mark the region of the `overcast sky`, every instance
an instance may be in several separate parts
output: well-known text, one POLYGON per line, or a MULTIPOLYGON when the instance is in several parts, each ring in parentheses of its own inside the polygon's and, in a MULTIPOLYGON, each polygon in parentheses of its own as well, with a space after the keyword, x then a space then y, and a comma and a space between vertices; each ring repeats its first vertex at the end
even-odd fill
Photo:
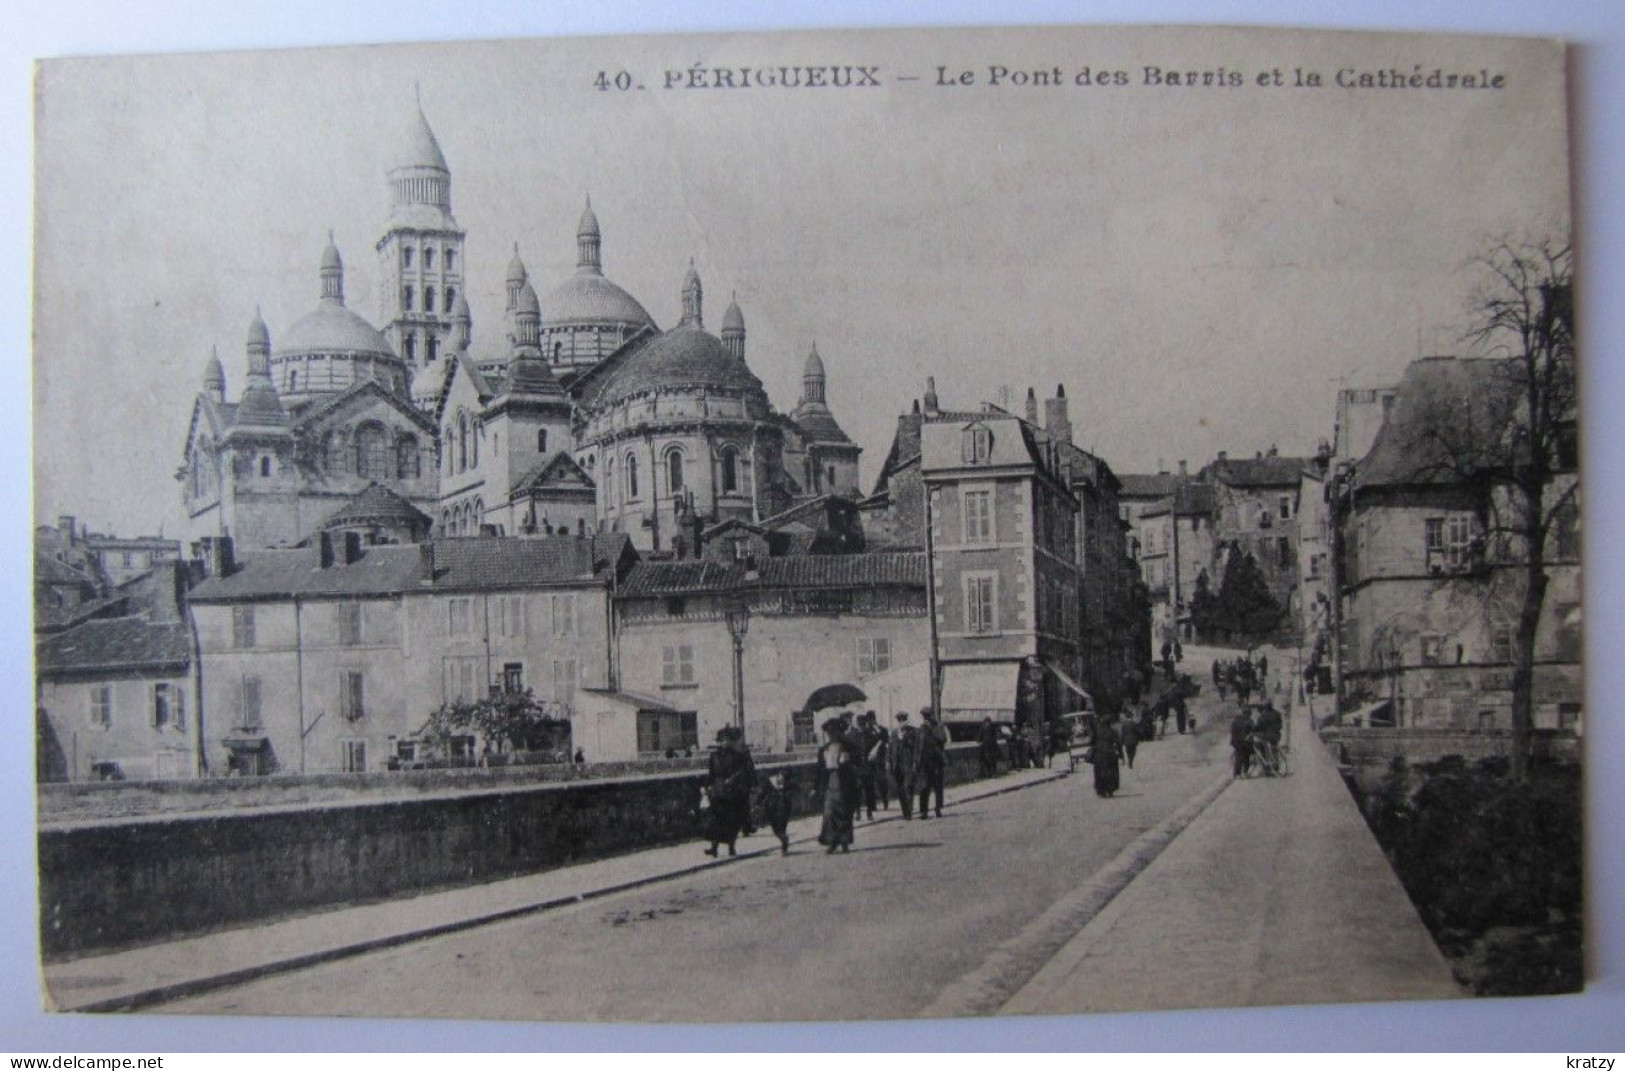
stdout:
POLYGON ((748 360, 781 410, 795 406, 805 352, 817 339, 836 417, 864 448, 864 485, 872 483, 896 419, 934 374, 944 403, 959 406, 1065 383, 1077 439, 1123 473, 1269 448, 1305 454, 1330 435, 1337 386, 1389 383, 1418 354, 1455 351, 1472 277, 1461 266, 1492 234, 1567 227, 1567 155, 1559 50, 1502 39, 1030 30, 1026 31, 567 40, 55 61, 39 77, 36 320, 36 501, 41 520, 66 512, 125 534, 185 530, 175 472, 208 350, 218 344, 232 395, 243 386, 245 330, 258 304, 276 339, 317 301, 317 261, 330 227, 346 260, 349 305, 378 323, 376 253, 387 213, 384 174, 412 113, 414 83, 453 172, 453 211, 464 229, 476 351, 499 348, 503 273, 515 240, 543 297, 575 268, 574 226, 589 191, 602 226, 604 271, 642 301, 663 328, 676 324, 682 273, 692 256, 706 286, 706 324, 714 331, 734 290, 748 322, 748 360), (879 67, 880 89, 665 89, 666 74, 696 63, 728 68, 831 64, 879 67), (1260 71, 1414 68, 1506 74, 1503 90, 1259 89, 1260 71), (1242 74, 1241 87, 1145 86, 1144 66, 1242 74), (1062 71, 1066 86, 986 86, 991 66, 1062 71), (1127 71, 1128 86, 1077 87, 1083 67, 1127 71), (597 91, 598 71, 626 71, 647 89, 597 91), (977 85, 937 87, 937 67, 973 72, 977 85))

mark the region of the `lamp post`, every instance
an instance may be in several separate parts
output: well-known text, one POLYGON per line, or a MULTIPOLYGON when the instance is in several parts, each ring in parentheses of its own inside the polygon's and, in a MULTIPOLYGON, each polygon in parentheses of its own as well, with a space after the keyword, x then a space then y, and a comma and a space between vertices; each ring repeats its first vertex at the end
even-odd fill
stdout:
POLYGON ((744 644, 749 625, 749 607, 741 597, 730 600, 726 612, 726 619, 733 645, 733 684, 736 727, 743 732, 745 727, 743 669, 744 644))

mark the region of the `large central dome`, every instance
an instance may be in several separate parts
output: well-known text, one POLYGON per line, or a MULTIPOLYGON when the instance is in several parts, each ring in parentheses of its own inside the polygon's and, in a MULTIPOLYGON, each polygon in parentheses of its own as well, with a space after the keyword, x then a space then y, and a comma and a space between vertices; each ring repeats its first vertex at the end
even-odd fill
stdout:
POLYGON ((381 332, 361 316, 335 301, 325 300, 281 335, 275 351, 278 356, 315 353, 320 354, 346 353, 391 358, 396 356, 381 332))
POLYGON ((741 359, 730 353, 719 339, 697 326, 684 325, 658 336, 625 357, 625 361, 611 371, 593 399, 595 405, 607 406, 656 390, 693 389, 752 394, 765 398, 761 382, 741 359))
POLYGON ((640 303, 625 290, 595 270, 581 270, 550 293, 542 302, 543 314, 548 326, 558 328, 578 326, 626 326, 637 328, 654 325, 653 319, 640 303))

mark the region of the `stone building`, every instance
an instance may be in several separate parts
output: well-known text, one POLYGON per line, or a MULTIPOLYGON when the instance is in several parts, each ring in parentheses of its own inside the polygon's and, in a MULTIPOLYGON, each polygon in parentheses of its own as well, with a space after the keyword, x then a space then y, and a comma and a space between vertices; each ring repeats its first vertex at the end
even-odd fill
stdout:
MULTIPOLYGON (((1342 556, 1340 572, 1344 720, 1354 723, 1462 729, 1509 729, 1517 617, 1523 589, 1522 548, 1495 530, 1495 517, 1505 517, 1505 486, 1463 478, 1460 460, 1441 456, 1443 436, 1430 433, 1444 413, 1481 428, 1507 428, 1521 402, 1501 359, 1434 358, 1415 361, 1405 371, 1381 429, 1332 496, 1342 556)), ((1549 507, 1563 502, 1543 556, 1549 583, 1536 636, 1534 664, 1535 729, 1576 730, 1582 709, 1580 564, 1577 455, 1571 444, 1554 461, 1559 474, 1549 489, 1549 507)), ((1484 442, 1481 450, 1500 449, 1500 443, 1484 442)))
POLYGON ((1282 625, 1288 631, 1296 631, 1289 618, 1298 598, 1298 526, 1295 520, 1300 481, 1308 458, 1283 456, 1273 447, 1250 458, 1231 458, 1223 451, 1198 475, 1212 490, 1212 515, 1214 550, 1219 557, 1237 552, 1250 554, 1257 562, 1275 600, 1289 620, 1282 625))

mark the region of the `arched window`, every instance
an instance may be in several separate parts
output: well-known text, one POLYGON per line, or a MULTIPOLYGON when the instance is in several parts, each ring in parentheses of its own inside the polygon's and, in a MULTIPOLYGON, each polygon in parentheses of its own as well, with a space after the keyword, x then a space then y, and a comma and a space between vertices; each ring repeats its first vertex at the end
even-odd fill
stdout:
POLYGON ((424 311, 432 313, 436 311, 436 291, 434 287, 430 286, 425 288, 424 295, 424 311))
POLYGON ((444 257, 444 270, 448 272, 455 270, 456 262, 456 250, 448 248, 445 252, 444 257))
POLYGON ((479 445, 484 433, 483 423, 476 419, 474 423, 471 439, 470 465, 477 467, 479 463, 479 445))
POLYGON ((451 313, 455 302, 456 292, 455 287, 448 287, 444 291, 444 308, 447 313, 451 313))
POLYGON ((674 495, 681 491, 684 485, 683 478, 683 455, 679 449, 673 448, 666 453, 666 475, 669 493, 674 495))
POLYGON ((409 246, 402 246, 402 264, 404 268, 411 268, 413 261, 413 249, 409 246))
POLYGON ((548 447, 548 433, 546 428, 538 429, 537 436, 537 451, 542 454, 546 454, 548 447))
POLYGON ((562 359, 562 342, 555 341, 553 351, 553 363, 558 364, 562 359))
POLYGON ((289 370, 288 377, 287 390, 290 394, 298 391, 298 370, 289 370))
POLYGON ((329 474, 342 475, 350 472, 350 458, 345 437, 342 432, 331 432, 327 437, 324 443, 325 467, 329 474))
POLYGON ((467 470, 469 462, 469 422, 466 413, 459 413, 458 420, 458 456, 457 471, 462 472, 467 470))
POLYGON ((415 292, 412 286, 408 285, 403 287, 402 295, 403 307, 404 311, 412 311, 414 304, 415 292))
POLYGON ((425 270, 432 270, 434 266, 435 254, 435 249, 432 247, 425 247, 423 254, 423 265, 425 270))
POLYGON ((606 458, 606 463, 604 475, 604 483, 605 505, 614 505, 615 484, 614 480, 615 472, 613 458, 606 458))
POLYGON ((404 358, 409 362, 415 362, 417 349, 415 333, 409 332, 403 337, 404 358))
POLYGON ((478 536, 483 534, 483 527, 485 510, 482 499, 476 498, 472 504, 471 515, 470 535, 478 536))
POLYGON ((273 470, 271 456, 261 456, 260 463, 260 475, 263 477, 271 477, 273 470))
POLYGON ((390 462, 390 453, 387 434, 381 426, 369 423, 361 426, 357 431, 355 440, 356 474, 364 478, 375 479, 387 479, 393 468, 390 462))
POLYGON ((397 443, 397 477, 403 479, 415 479, 421 476, 421 461, 418 441, 415 436, 407 435, 400 438, 397 443))
POLYGON ((638 485, 637 460, 635 456, 629 454, 626 459, 626 485, 628 501, 636 500, 639 494, 638 485))
POLYGON ((431 363, 436 360, 438 353, 438 345, 439 339, 432 331, 426 335, 425 342, 425 363, 431 363))
POLYGON ((738 451, 731 447, 726 447, 721 453, 721 474, 722 492, 725 494, 738 493, 738 451))

